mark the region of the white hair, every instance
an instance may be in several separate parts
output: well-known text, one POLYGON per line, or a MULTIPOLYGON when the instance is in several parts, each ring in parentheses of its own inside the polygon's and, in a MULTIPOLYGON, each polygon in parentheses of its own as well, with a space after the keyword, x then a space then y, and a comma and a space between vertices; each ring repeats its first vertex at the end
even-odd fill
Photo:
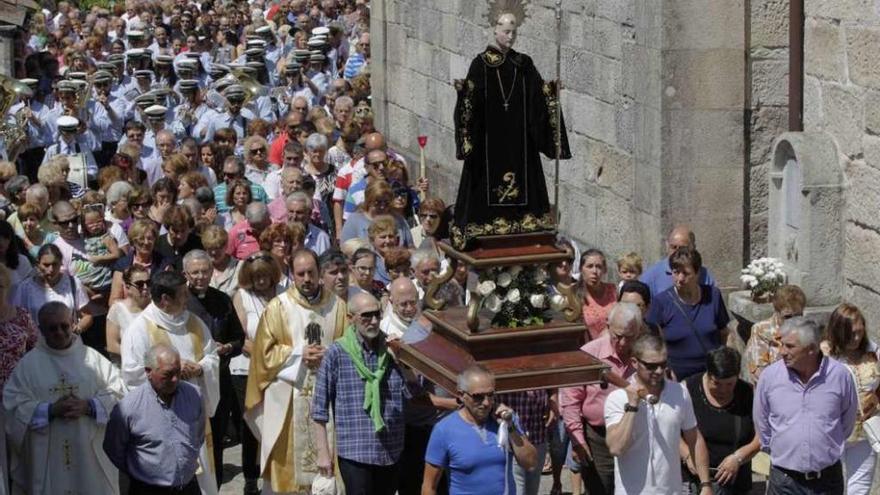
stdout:
POLYGON ((311 199, 308 195, 301 191, 295 191, 286 197, 285 204, 289 205, 293 203, 301 202, 307 205, 311 205, 311 199))
POLYGON ((494 385, 495 380, 494 376, 490 370, 479 364, 473 364, 461 372, 457 377, 457 386, 460 392, 469 392, 471 382, 474 377, 479 376, 487 376, 492 382, 494 385))
POLYGON ((123 181, 116 181, 106 190, 106 200, 108 205, 113 206, 119 201, 127 198, 133 189, 130 183, 123 181))
POLYGON ((414 268, 418 267, 420 264, 426 261, 435 261, 440 262, 438 255, 433 251, 425 249, 419 249, 412 253, 410 260, 411 260, 411 266, 414 268))
POLYGON ((305 144, 307 151, 313 151, 318 149, 322 149, 326 150, 328 147, 328 142, 327 138, 323 135, 318 133, 312 133, 307 139, 305 144))
POLYGON ((144 362, 144 368, 155 369, 159 366, 158 360, 162 357, 169 356, 178 359, 180 358, 179 352, 174 348, 167 344, 161 343, 152 346, 145 355, 144 362))
POLYGON ((608 325, 611 326, 613 321, 618 326, 625 328, 629 328, 634 325, 637 328, 641 328, 643 324, 642 314, 638 306, 632 303, 623 302, 619 302, 612 307, 607 318, 608 325))
POLYGON ((793 332, 797 333, 800 344, 804 346, 814 345, 818 346, 822 339, 822 328, 817 322, 802 316, 787 319, 780 328, 780 335, 785 336, 793 332))
POLYGON ((252 202, 246 207, 245 217, 250 224, 260 223, 266 220, 269 215, 268 209, 265 203, 259 202, 252 202))
POLYGON ((206 251, 200 249, 196 249, 190 251, 185 254, 183 258, 182 263, 185 271, 192 262, 200 261, 204 261, 210 264, 212 260, 206 251))

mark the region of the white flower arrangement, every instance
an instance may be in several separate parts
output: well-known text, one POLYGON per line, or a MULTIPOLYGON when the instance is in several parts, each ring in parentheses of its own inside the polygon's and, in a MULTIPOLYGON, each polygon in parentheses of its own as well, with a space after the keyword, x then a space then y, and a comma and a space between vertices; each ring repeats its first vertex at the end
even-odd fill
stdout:
POLYGON ((502 267, 489 269, 482 272, 476 290, 477 294, 482 297, 482 307, 494 313, 492 325, 511 328, 540 325, 550 320, 547 310, 552 308, 558 311, 565 306, 565 298, 559 294, 549 298, 547 294, 549 276, 545 268, 540 266, 523 266, 518 265, 506 268, 502 267))
POLYGON ((758 259, 752 260, 746 268, 742 269, 740 279, 744 286, 750 290, 752 298, 755 300, 770 296, 781 286, 786 282, 787 278, 784 268, 784 264, 780 260, 773 258, 764 257, 758 259))

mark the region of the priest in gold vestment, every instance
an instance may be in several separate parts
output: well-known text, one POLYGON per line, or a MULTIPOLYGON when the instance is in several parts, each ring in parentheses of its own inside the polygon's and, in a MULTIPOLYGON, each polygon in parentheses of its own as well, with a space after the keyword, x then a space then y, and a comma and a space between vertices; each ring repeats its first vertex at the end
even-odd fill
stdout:
POLYGON ((317 455, 309 420, 312 394, 316 371, 324 351, 337 338, 341 336, 347 324, 347 305, 329 289, 321 287, 317 257, 312 251, 305 249, 294 254, 293 263, 294 286, 269 302, 260 320, 250 358, 246 400, 246 417, 261 445, 260 462, 264 494, 290 494, 311 493, 311 485, 318 472, 316 462, 317 455))
POLYGON ((41 337, 36 347, 21 359, 5 385, 3 396, 11 464, 12 493, 40 495, 109 495, 118 493, 118 473, 104 452, 102 446, 106 424, 112 409, 125 392, 125 387, 116 368, 95 350, 84 345, 79 337, 72 332, 71 309, 61 302, 49 302, 41 308, 38 314, 41 337))

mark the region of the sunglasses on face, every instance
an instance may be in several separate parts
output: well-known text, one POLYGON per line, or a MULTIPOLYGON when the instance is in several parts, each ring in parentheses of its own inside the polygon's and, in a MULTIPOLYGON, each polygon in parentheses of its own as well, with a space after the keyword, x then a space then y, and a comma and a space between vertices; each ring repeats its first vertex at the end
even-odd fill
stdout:
POLYGON ((150 287, 150 283, 147 279, 142 281, 135 281, 129 282, 129 284, 128 285, 142 291, 150 287))
POLYGON ((495 395, 495 391, 491 391, 491 392, 472 394, 468 392, 463 392, 467 395, 474 401, 477 403, 483 403, 486 399, 493 400, 495 395))
POLYGON ((238 172, 223 172, 224 177, 227 178, 236 178, 239 176, 238 172))
POLYGON ((255 148, 250 150, 251 153, 254 154, 265 154, 266 151, 265 148, 260 147, 262 148, 255 148))
POLYGON ((423 213, 419 215, 419 216, 424 219, 439 219, 440 217, 438 214, 434 213, 423 213))
POLYGON ((637 361, 649 371, 661 371, 667 368, 669 362, 664 361, 653 363, 647 362, 637 358, 637 361))
POLYGON ((370 321, 375 318, 376 319, 381 319, 381 313, 379 309, 374 311, 364 312, 358 315, 359 318, 364 321, 370 321))
POLYGON ((65 220, 59 219, 58 218, 55 222, 57 225, 62 226, 71 226, 75 225, 78 221, 78 217, 73 217, 65 220))

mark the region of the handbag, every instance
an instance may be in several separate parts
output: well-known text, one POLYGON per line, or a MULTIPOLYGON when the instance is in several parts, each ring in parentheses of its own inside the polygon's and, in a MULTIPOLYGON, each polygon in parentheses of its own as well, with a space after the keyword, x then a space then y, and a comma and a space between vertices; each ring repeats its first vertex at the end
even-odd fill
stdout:
MULTIPOLYGON (((862 429, 872 449, 876 453, 880 453, 880 417, 876 414, 862 421, 862 429)), ((862 404, 861 397, 859 394, 860 382, 854 369, 848 365, 846 366, 852 376, 857 392, 859 412, 862 410, 862 404)))

